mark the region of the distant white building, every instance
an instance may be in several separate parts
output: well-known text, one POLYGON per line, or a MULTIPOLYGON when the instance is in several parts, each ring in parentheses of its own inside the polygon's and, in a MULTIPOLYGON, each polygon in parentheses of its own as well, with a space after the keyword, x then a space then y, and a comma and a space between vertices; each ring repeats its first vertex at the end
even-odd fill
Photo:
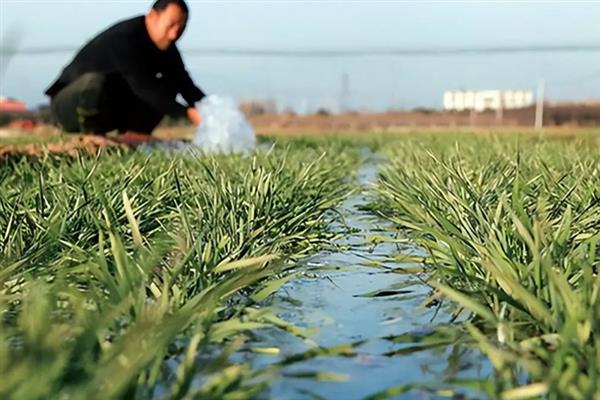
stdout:
POLYGON ((487 90, 483 91, 446 91, 444 94, 444 110, 458 111, 469 110, 482 111, 488 109, 496 110, 521 108, 533 105, 534 101, 533 93, 531 91, 519 90, 487 90))

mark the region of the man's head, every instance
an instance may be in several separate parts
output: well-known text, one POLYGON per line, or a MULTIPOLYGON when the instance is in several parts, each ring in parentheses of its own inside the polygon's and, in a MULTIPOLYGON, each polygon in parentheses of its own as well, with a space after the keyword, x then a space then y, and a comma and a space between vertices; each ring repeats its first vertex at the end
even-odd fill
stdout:
POLYGON ((184 0, 157 0, 152 7, 146 16, 145 21, 149 36, 156 46, 161 50, 166 50, 180 38, 186 26, 189 12, 186 4, 184 0))

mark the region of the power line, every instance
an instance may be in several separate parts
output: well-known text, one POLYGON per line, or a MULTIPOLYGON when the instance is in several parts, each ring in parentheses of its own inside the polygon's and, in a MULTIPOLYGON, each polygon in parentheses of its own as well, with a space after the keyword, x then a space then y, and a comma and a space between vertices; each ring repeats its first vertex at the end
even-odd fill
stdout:
MULTIPOLYGON (((185 54, 215 56, 258 57, 305 58, 367 57, 378 56, 435 56, 458 55, 469 55, 473 54, 484 55, 516 53, 580 52, 600 52, 600 45, 588 45, 565 44, 561 45, 534 45, 512 46, 467 47, 445 48, 373 48, 355 49, 351 50, 335 48, 327 49, 304 49, 294 50, 273 48, 269 49, 251 48, 236 48, 214 47, 181 49, 185 54)), ((75 46, 47 46, 49 47, 13 48, 0 48, 0 55, 43 55, 73 52, 80 48, 75 46)))

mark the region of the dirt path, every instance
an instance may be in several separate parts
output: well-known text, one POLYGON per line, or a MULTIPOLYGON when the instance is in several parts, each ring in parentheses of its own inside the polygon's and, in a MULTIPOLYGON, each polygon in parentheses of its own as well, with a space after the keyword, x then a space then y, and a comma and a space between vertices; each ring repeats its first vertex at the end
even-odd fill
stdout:
POLYGON ((42 156, 49 154, 67 154, 71 156, 76 156, 80 151, 92 154, 96 154, 100 148, 118 148, 124 146, 99 136, 83 135, 77 135, 56 142, 38 143, 26 144, 22 145, 18 144, 0 146, 0 159, 15 155, 42 156))

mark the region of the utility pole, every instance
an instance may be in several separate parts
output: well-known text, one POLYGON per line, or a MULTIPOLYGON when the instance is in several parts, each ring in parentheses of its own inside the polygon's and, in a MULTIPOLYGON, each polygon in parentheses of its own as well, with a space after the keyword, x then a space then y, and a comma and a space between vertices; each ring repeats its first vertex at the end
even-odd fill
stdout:
POLYGON ((544 89, 545 83, 543 79, 540 79, 538 83, 537 93, 536 100, 535 125, 535 129, 541 129, 543 126, 544 99, 544 89))
POLYGON ((474 127, 476 123, 476 113, 477 113, 474 107, 472 108, 470 108, 469 119, 469 123, 471 127, 474 127))
POLYGON ((496 122, 498 125, 502 125, 503 121, 504 100, 504 92, 500 90, 499 95, 499 102, 498 107, 496 110, 496 122))

